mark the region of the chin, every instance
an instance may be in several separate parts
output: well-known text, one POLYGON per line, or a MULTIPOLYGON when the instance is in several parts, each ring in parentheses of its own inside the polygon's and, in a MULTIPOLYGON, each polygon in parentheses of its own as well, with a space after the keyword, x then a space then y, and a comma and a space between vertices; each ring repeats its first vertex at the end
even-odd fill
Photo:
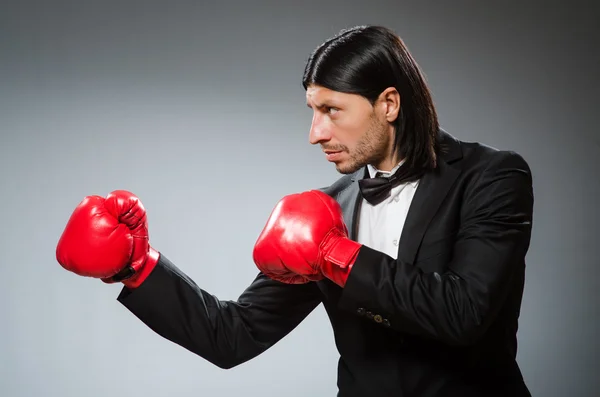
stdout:
POLYGON ((342 174, 351 174, 357 171, 363 167, 364 167, 364 164, 362 164, 354 162, 343 161, 341 162, 335 164, 335 165, 337 172, 341 173, 342 174))

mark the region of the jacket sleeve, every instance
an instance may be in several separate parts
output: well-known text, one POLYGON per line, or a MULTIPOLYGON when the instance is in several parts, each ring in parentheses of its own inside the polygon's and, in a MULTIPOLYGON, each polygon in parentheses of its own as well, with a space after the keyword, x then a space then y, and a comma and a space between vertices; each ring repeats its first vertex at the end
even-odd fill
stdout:
POLYGON ((237 300, 222 300, 200 288, 186 275, 161 253, 156 267, 141 286, 132 290, 124 287, 117 299, 121 303, 151 329, 163 337, 181 346, 221 368, 228 369, 252 359, 268 349, 290 332, 307 316, 314 310, 321 301, 320 291, 315 283, 293 285, 281 283, 259 274, 237 300))
POLYGON ((343 291, 339 306, 345 310, 375 313, 379 322, 393 329, 406 333, 435 339, 451 345, 467 345, 476 342, 486 331, 505 301, 514 275, 523 271, 524 259, 529 246, 532 226, 533 200, 532 177, 527 163, 516 153, 507 151, 496 154, 476 182, 466 188, 461 211, 461 225, 453 245, 453 255, 446 267, 447 271, 443 273, 425 273, 417 267, 365 246, 361 248, 343 291))

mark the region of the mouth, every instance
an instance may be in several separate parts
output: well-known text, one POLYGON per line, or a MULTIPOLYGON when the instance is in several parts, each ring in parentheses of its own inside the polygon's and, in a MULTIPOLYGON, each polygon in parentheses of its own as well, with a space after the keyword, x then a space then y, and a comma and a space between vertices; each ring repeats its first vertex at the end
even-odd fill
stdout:
POLYGON ((324 150, 324 152, 328 161, 335 161, 339 160, 343 153, 343 151, 324 150))

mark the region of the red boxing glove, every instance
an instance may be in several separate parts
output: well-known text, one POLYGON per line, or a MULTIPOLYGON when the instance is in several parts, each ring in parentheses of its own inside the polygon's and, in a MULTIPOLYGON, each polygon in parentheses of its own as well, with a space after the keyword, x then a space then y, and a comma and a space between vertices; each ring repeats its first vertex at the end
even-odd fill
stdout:
POLYGON ((130 192, 118 190, 111 193, 105 198, 98 196, 87 196, 74 210, 57 244, 56 253, 57 262, 65 269, 81 276, 98 278, 107 283, 121 281, 131 289, 140 285, 150 273, 158 261, 159 253, 150 247, 145 209, 139 199, 130 192))
POLYGON ((289 195, 280 200, 271 214, 266 225, 254 246, 253 257, 255 263, 261 272, 273 279, 286 283, 297 284, 320 280, 326 277, 343 287, 362 245, 349 239, 341 208, 333 198, 320 191, 312 191, 289 195))

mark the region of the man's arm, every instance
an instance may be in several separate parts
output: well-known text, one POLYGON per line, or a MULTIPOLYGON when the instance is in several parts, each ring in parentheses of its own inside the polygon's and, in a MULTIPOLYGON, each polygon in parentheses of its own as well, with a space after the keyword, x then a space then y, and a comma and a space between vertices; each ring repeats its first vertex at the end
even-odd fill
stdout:
POLYGON ((156 266, 145 281, 135 289, 124 288, 118 298, 121 303, 150 328, 163 337, 179 345, 218 366, 227 369, 245 362, 257 356, 272 346, 294 329, 321 301, 321 295, 315 283, 292 285, 280 283, 260 274, 256 278, 236 301, 220 300, 215 296, 200 288, 186 275, 162 254, 156 266))
POLYGON ((447 267, 448 271, 443 274, 423 272, 411 264, 395 260, 389 256, 365 246, 361 247, 346 281, 340 304, 341 308, 355 312, 359 308, 380 314, 391 328, 408 333, 423 335, 457 345, 469 344, 477 340, 486 330, 505 301, 514 274, 522 264, 529 246, 532 226, 533 198, 531 172, 526 162, 517 154, 510 152, 498 152, 476 183, 466 192, 461 227, 455 241, 453 257, 447 267))

